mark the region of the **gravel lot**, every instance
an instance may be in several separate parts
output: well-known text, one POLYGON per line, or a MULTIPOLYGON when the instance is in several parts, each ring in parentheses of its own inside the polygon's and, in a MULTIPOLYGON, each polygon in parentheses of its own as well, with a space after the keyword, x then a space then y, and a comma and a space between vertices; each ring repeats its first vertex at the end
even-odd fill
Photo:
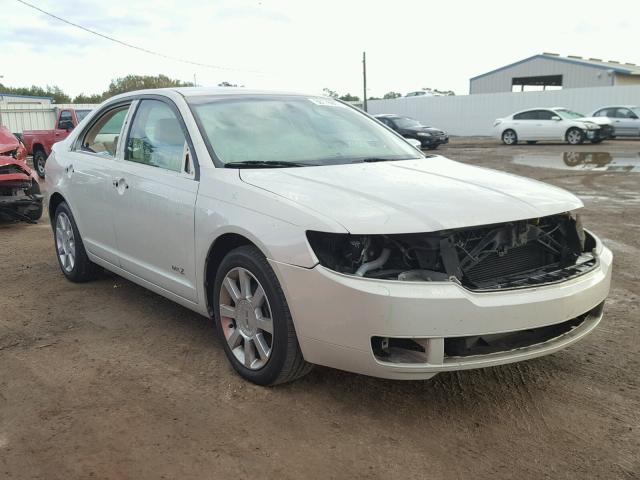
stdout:
POLYGON ((530 176, 566 188, 584 199, 584 224, 598 233, 616 254, 612 289, 600 327, 583 341, 558 354, 515 365, 440 375, 429 381, 397 382, 364 377, 319 367, 300 382, 274 388, 260 388, 242 381, 228 366, 220 341, 208 320, 116 276, 105 274, 92 284, 76 285, 65 280, 55 260, 51 230, 45 217, 38 225, 0 224, 2 299, 0 311, 0 478, 19 479, 129 478, 134 479, 289 478, 570 479, 640 479, 640 141, 611 141, 598 145, 537 145, 501 146, 494 140, 461 138, 439 150, 452 159, 530 176))

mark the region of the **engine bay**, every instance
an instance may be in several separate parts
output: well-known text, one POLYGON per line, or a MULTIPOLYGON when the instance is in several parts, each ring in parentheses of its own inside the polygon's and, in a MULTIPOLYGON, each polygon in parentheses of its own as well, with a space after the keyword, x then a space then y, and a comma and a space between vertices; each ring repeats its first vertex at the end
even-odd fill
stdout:
POLYGON ((361 277, 403 281, 455 281, 472 290, 486 290, 523 287, 557 281, 586 272, 597 263, 594 255, 595 241, 582 227, 579 217, 565 213, 539 218, 429 233, 382 235, 360 235, 307 232, 308 239, 321 264, 334 271, 361 277))

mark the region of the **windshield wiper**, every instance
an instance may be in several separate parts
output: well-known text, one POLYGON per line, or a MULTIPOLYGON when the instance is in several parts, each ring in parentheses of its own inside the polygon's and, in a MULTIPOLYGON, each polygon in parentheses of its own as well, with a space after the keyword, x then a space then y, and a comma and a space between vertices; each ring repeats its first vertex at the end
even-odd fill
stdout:
POLYGON ((317 164, 296 162, 276 161, 269 161, 251 160, 246 161, 242 161, 230 162, 224 164, 224 168, 275 168, 296 167, 317 166, 317 164))

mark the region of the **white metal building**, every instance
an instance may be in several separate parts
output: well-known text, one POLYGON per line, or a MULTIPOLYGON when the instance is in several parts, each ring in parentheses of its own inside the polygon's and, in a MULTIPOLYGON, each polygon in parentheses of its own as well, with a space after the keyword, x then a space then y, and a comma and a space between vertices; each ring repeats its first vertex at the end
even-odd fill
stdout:
POLYGON ((630 63, 575 56, 562 57, 552 53, 543 53, 516 62, 477 76, 470 79, 470 94, 517 92, 595 87, 636 85, 640 85, 640 66, 630 63))

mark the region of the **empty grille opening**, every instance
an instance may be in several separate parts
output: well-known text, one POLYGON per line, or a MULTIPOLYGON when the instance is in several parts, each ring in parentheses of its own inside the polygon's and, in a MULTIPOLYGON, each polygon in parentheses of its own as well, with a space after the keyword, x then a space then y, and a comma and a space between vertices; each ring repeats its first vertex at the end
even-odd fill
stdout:
POLYGON ((444 349, 445 357, 464 357, 504 352, 520 348, 530 347, 556 338, 580 326, 590 314, 598 314, 602 313, 603 303, 591 311, 562 323, 541 327, 505 333, 460 337, 444 338, 444 349))
POLYGON ((427 363, 427 356, 425 348, 414 340, 405 338, 382 337, 376 336, 371 338, 371 344, 374 355, 381 361, 396 363, 427 363))

